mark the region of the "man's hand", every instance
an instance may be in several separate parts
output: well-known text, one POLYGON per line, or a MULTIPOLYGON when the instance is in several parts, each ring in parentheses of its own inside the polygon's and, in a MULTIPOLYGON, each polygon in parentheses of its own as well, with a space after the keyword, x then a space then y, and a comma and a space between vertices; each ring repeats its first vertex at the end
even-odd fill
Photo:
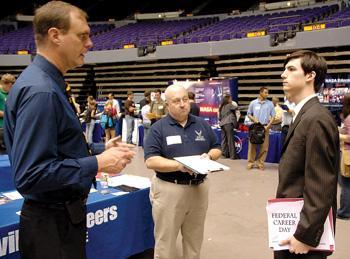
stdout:
POLYGON ((130 163, 133 158, 135 154, 129 147, 122 146, 119 146, 115 147, 110 147, 110 148, 99 155, 96 156, 98 163, 98 171, 102 172, 111 173, 118 173, 122 171, 126 166, 126 165, 130 163))
POLYGON ((203 159, 205 159, 212 160, 211 156, 207 153, 203 153, 200 157, 203 159))
POLYGON ((123 143, 121 141, 121 136, 117 136, 117 137, 111 139, 107 142, 106 142, 105 146, 105 150, 106 150, 112 147, 119 147, 134 148, 135 146, 135 145, 123 143))
POLYGON ((289 243, 289 251, 290 253, 301 254, 307 254, 310 250, 312 247, 303 243, 299 241, 293 236, 288 239, 280 241, 279 245, 288 245, 289 243))
POLYGON ((183 165, 180 163, 174 160, 177 164, 178 163, 177 170, 185 173, 189 173, 191 175, 195 174, 194 173, 194 172, 187 168, 183 165))

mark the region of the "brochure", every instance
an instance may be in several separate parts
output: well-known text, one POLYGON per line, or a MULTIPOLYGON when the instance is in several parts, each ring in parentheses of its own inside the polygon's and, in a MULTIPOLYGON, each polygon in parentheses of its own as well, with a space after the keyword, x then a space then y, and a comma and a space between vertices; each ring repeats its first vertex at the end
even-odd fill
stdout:
MULTIPOLYGON (((268 219, 268 225, 269 247, 274 249, 276 251, 281 250, 285 250, 289 249, 289 245, 282 246, 278 244, 281 241, 289 238, 295 233, 298 223, 300 219, 300 213, 302 209, 304 203, 304 199, 290 198, 286 198, 282 199, 269 199, 266 207, 268 219)), ((314 250, 334 251, 335 247, 334 231, 332 210, 331 208, 324 224, 324 231, 319 244, 314 250)))

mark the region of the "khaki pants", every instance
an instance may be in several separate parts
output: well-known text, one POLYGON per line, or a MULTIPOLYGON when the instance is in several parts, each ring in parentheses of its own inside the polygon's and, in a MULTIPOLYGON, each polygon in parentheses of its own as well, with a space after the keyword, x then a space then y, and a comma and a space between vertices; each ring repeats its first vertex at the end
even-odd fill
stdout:
POLYGON ((269 145, 269 130, 266 130, 265 132, 265 136, 264 143, 260 145, 250 143, 250 141, 247 142, 249 142, 248 151, 248 166, 253 165, 254 165, 255 160, 256 156, 256 150, 257 146, 260 146, 260 151, 257 160, 258 166, 263 166, 267 156, 267 153, 269 145))
POLYGON ((154 258, 159 259, 176 259, 176 241, 180 229, 182 234, 183 259, 200 259, 200 254, 201 246, 203 239, 204 225, 208 203, 208 195, 209 183, 207 178, 201 185, 182 185, 164 181, 154 176, 152 180, 152 184, 150 192, 150 198, 152 205, 152 213, 155 225, 154 233, 155 237, 155 245, 154 258))

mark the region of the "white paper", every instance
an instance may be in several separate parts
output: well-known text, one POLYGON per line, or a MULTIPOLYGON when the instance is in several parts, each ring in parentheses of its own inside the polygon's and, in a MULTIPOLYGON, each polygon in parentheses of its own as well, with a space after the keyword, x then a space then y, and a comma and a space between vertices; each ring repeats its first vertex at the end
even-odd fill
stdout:
POLYGON ((174 161, 175 160, 179 162, 189 169, 198 174, 207 174, 211 172, 221 171, 225 170, 229 170, 230 168, 222 164, 212 160, 203 158, 202 159, 200 155, 196 155, 194 156, 174 157, 174 161))
POLYGON ((2 194, 12 200, 14 200, 23 199, 23 198, 19 192, 17 191, 13 191, 9 192, 5 192, 2 194))
POLYGON ((124 195, 129 193, 130 192, 119 191, 121 192, 117 192, 109 193, 116 196, 119 196, 124 195))
POLYGON ((133 175, 123 174, 125 175, 119 175, 114 177, 110 177, 108 181, 108 185, 112 187, 118 186, 121 185, 125 185, 138 188, 140 189, 149 188, 151 185, 150 179, 146 177, 137 176, 133 175))
MULTIPOLYGON (((302 209, 304 202, 302 199, 276 199, 268 201, 266 208, 268 219, 268 227, 269 243, 269 247, 276 251, 281 250, 285 250, 289 249, 289 245, 281 246, 279 244, 280 241, 290 238, 295 233, 298 223, 300 219, 300 212, 302 209)), ((321 250, 334 251, 335 247, 335 243, 333 229, 333 222, 330 221, 331 215, 331 210, 324 224, 324 231, 319 244, 314 250, 321 250)))
POLYGON ((89 193, 93 193, 98 191, 97 190, 93 188, 91 188, 89 193))

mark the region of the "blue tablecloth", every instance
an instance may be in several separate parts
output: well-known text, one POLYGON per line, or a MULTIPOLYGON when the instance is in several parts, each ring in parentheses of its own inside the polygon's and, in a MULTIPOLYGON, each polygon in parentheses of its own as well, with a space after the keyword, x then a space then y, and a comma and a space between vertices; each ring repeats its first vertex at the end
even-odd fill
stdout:
MULTIPOLYGON (((110 258, 123 259, 135 254, 154 247, 153 222, 149 197, 149 188, 119 196, 108 194, 103 195, 97 192, 89 194, 87 206, 88 211, 87 216, 87 225, 88 229, 87 238, 87 254, 89 259, 99 258, 98 259, 110 258)), ((23 199, 9 202, 0 206, 0 259, 4 258, 8 259, 19 258, 18 247, 18 240, 19 216, 15 213, 20 211, 23 199)), ((0 167, 0 172, 3 173, 4 169, 0 167)), ((0 182, 4 182, 2 176, 0 182)), ((8 190, 8 187, 0 191, 8 190)))
POLYGON ((0 155, 0 192, 2 191, 6 191, 15 189, 13 178, 13 176, 11 173, 11 169, 9 160, 7 155, 0 155))
MULTIPOLYGON (((281 133, 277 132, 270 132, 269 145, 268 153, 267 155, 266 162, 275 163, 279 163, 282 146, 281 133)), ((247 159, 248 147, 248 132, 235 132, 235 144, 237 152, 239 155, 241 159, 247 159)), ((139 127, 139 146, 143 146, 143 127, 141 124, 139 127)), ((216 135, 219 142, 220 144, 221 142, 221 129, 217 128, 213 129, 216 135)))
MULTIPOLYGON (((266 162, 275 163, 279 163, 281 152, 282 146, 281 133, 279 132, 270 132, 269 143, 269 147, 266 162)), ((241 159, 247 159, 248 147, 249 140, 248 137, 248 132, 235 132, 235 144, 237 152, 241 159)), ((213 130, 216 134, 219 143, 221 143, 221 129, 216 129, 213 130)))

